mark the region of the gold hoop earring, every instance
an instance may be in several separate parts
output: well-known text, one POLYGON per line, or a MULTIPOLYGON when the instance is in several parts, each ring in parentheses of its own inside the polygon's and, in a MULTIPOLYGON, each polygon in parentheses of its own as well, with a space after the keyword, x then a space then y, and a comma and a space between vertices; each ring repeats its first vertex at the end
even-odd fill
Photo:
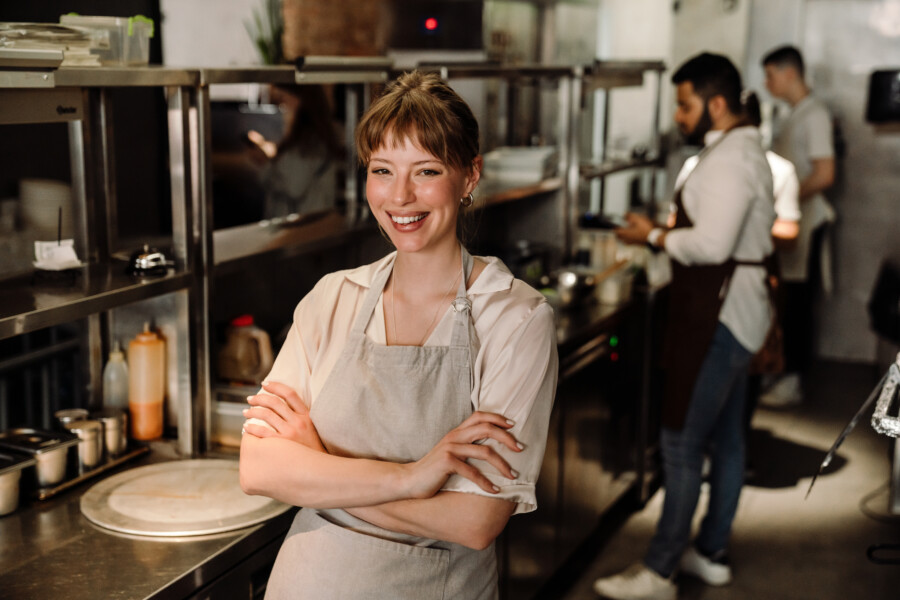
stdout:
POLYGON ((468 195, 460 200, 460 204, 465 208, 467 208, 471 206, 474 202, 474 197, 472 193, 469 193, 468 195))

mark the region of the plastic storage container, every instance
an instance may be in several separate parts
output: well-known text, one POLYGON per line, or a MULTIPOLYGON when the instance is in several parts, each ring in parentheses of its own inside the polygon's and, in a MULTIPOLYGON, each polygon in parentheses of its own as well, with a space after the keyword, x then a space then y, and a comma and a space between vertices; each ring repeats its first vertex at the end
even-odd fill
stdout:
POLYGON ((242 411, 250 406, 245 402, 241 403, 225 401, 213 401, 212 413, 211 436, 213 442, 226 446, 239 447, 241 442, 241 431, 246 420, 242 411))
POLYGON ((152 20, 142 15, 129 17, 89 16, 71 14, 60 16, 60 23, 67 26, 78 27, 97 31, 105 35, 100 38, 108 36, 108 44, 91 50, 92 54, 98 54, 102 65, 146 65, 149 61, 149 40, 154 34, 154 24, 152 20))
POLYGON ((165 342, 154 332, 150 331, 149 324, 145 324, 143 332, 139 334, 129 343, 128 354, 129 386, 129 407, 132 437, 137 440, 151 440, 161 437, 163 430, 163 403, 165 392, 165 342))

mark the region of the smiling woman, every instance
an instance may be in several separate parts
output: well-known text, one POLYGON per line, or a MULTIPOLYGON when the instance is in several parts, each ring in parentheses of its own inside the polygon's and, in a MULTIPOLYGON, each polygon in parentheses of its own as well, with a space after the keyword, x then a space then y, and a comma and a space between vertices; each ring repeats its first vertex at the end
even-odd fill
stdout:
POLYGON ((373 214, 397 250, 375 264, 325 276, 298 305, 290 333, 260 394, 251 397, 241 449, 241 478, 243 490, 303 506, 280 551, 267 590, 267 598, 496 599, 497 569, 494 542, 511 515, 536 509, 535 485, 542 461, 558 369, 552 310, 541 295, 514 277, 496 257, 472 257, 457 239, 455 222, 479 182, 478 125, 467 105, 439 77, 415 72, 399 77, 362 118, 357 133, 358 152, 367 170, 367 196, 373 214))

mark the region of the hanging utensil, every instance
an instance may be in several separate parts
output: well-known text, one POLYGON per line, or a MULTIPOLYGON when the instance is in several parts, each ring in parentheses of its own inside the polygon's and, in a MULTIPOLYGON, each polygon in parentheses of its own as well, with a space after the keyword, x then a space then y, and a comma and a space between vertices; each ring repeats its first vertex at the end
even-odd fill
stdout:
POLYGON ((805 497, 807 499, 818 476, 828 467, 840 446, 856 426, 860 419, 877 401, 877 405, 872 418, 872 426, 877 432, 896 437, 900 436, 900 417, 887 415, 888 410, 896 396, 897 389, 900 382, 900 353, 897 358, 869 395, 866 400, 841 433, 829 450, 816 473, 811 481, 805 497))

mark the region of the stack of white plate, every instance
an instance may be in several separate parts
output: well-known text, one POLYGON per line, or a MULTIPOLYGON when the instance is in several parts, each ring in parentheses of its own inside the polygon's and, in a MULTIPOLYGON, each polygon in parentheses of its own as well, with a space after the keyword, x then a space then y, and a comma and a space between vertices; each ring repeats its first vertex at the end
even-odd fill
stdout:
POLYGON ((484 154, 484 176, 492 180, 512 181, 520 183, 536 183, 554 175, 556 171, 558 155, 555 147, 549 146, 536 146, 534 147, 500 147, 484 154))

